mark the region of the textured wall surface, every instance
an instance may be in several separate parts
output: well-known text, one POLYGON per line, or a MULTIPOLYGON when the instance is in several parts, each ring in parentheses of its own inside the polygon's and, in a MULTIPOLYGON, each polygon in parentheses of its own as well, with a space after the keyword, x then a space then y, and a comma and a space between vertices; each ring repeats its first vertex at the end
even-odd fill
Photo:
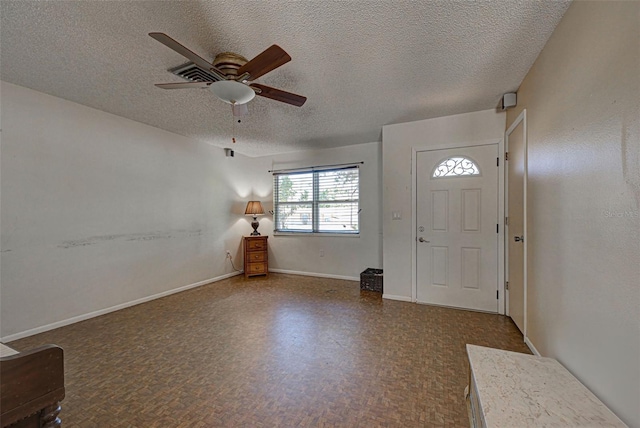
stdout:
POLYGON ((528 252, 528 337, 542 355, 557 358, 630 426, 640 427, 640 86, 640 2, 574 2, 518 90, 518 107, 508 113, 508 124, 512 123, 523 108, 527 108, 528 128, 528 252))
POLYGON ((233 273, 230 263, 225 258, 226 248, 241 259, 240 238, 248 224, 242 213, 251 188, 242 171, 245 157, 225 158, 221 149, 77 104, 7 83, 2 83, 1 234, 1 336, 5 337, 78 317, 192 284, 233 273))

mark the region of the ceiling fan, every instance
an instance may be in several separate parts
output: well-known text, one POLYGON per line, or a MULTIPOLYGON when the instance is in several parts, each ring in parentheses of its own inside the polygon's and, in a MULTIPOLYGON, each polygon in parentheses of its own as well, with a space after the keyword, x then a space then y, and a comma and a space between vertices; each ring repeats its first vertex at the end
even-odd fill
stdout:
POLYGON ((306 102, 306 97, 257 83, 251 83, 256 79, 290 61, 291 57, 279 46, 273 45, 249 61, 241 55, 229 52, 224 52, 217 55, 211 64, 207 61, 164 33, 152 32, 150 36, 186 58, 199 68, 205 71, 212 81, 196 81, 156 84, 157 87, 167 89, 208 88, 221 100, 232 105, 235 113, 236 106, 241 106, 252 100, 256 94, 260 96, 300 107, 306 102))

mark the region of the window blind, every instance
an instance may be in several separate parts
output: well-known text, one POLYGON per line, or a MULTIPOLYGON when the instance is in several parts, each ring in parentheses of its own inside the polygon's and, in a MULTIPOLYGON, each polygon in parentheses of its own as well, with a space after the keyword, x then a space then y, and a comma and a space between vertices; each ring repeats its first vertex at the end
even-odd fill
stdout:
POLYGON ((357 165, 339 168, 298 170, 292 172, 274 172, 274 227, 276 232, 323 233, 336 233, 359 234, 359 169, 357 165))

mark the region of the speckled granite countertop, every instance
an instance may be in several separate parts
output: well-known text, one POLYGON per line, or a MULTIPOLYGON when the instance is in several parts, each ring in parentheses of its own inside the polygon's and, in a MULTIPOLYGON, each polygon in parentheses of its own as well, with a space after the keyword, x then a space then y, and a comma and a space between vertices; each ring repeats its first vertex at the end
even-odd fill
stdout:
POLYGON ((478 393, 481 414, 487 427, 627 427, 624 423, 556 360, 467 344, 467 351, 472 372, 478 393))

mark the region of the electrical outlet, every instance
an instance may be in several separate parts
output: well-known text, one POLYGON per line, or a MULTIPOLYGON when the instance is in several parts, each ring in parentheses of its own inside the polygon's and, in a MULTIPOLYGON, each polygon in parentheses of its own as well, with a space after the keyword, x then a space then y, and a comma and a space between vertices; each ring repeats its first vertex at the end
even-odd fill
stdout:
POLYGON ((320 257, 324 257, 324 250, 320 250, 320 257))

